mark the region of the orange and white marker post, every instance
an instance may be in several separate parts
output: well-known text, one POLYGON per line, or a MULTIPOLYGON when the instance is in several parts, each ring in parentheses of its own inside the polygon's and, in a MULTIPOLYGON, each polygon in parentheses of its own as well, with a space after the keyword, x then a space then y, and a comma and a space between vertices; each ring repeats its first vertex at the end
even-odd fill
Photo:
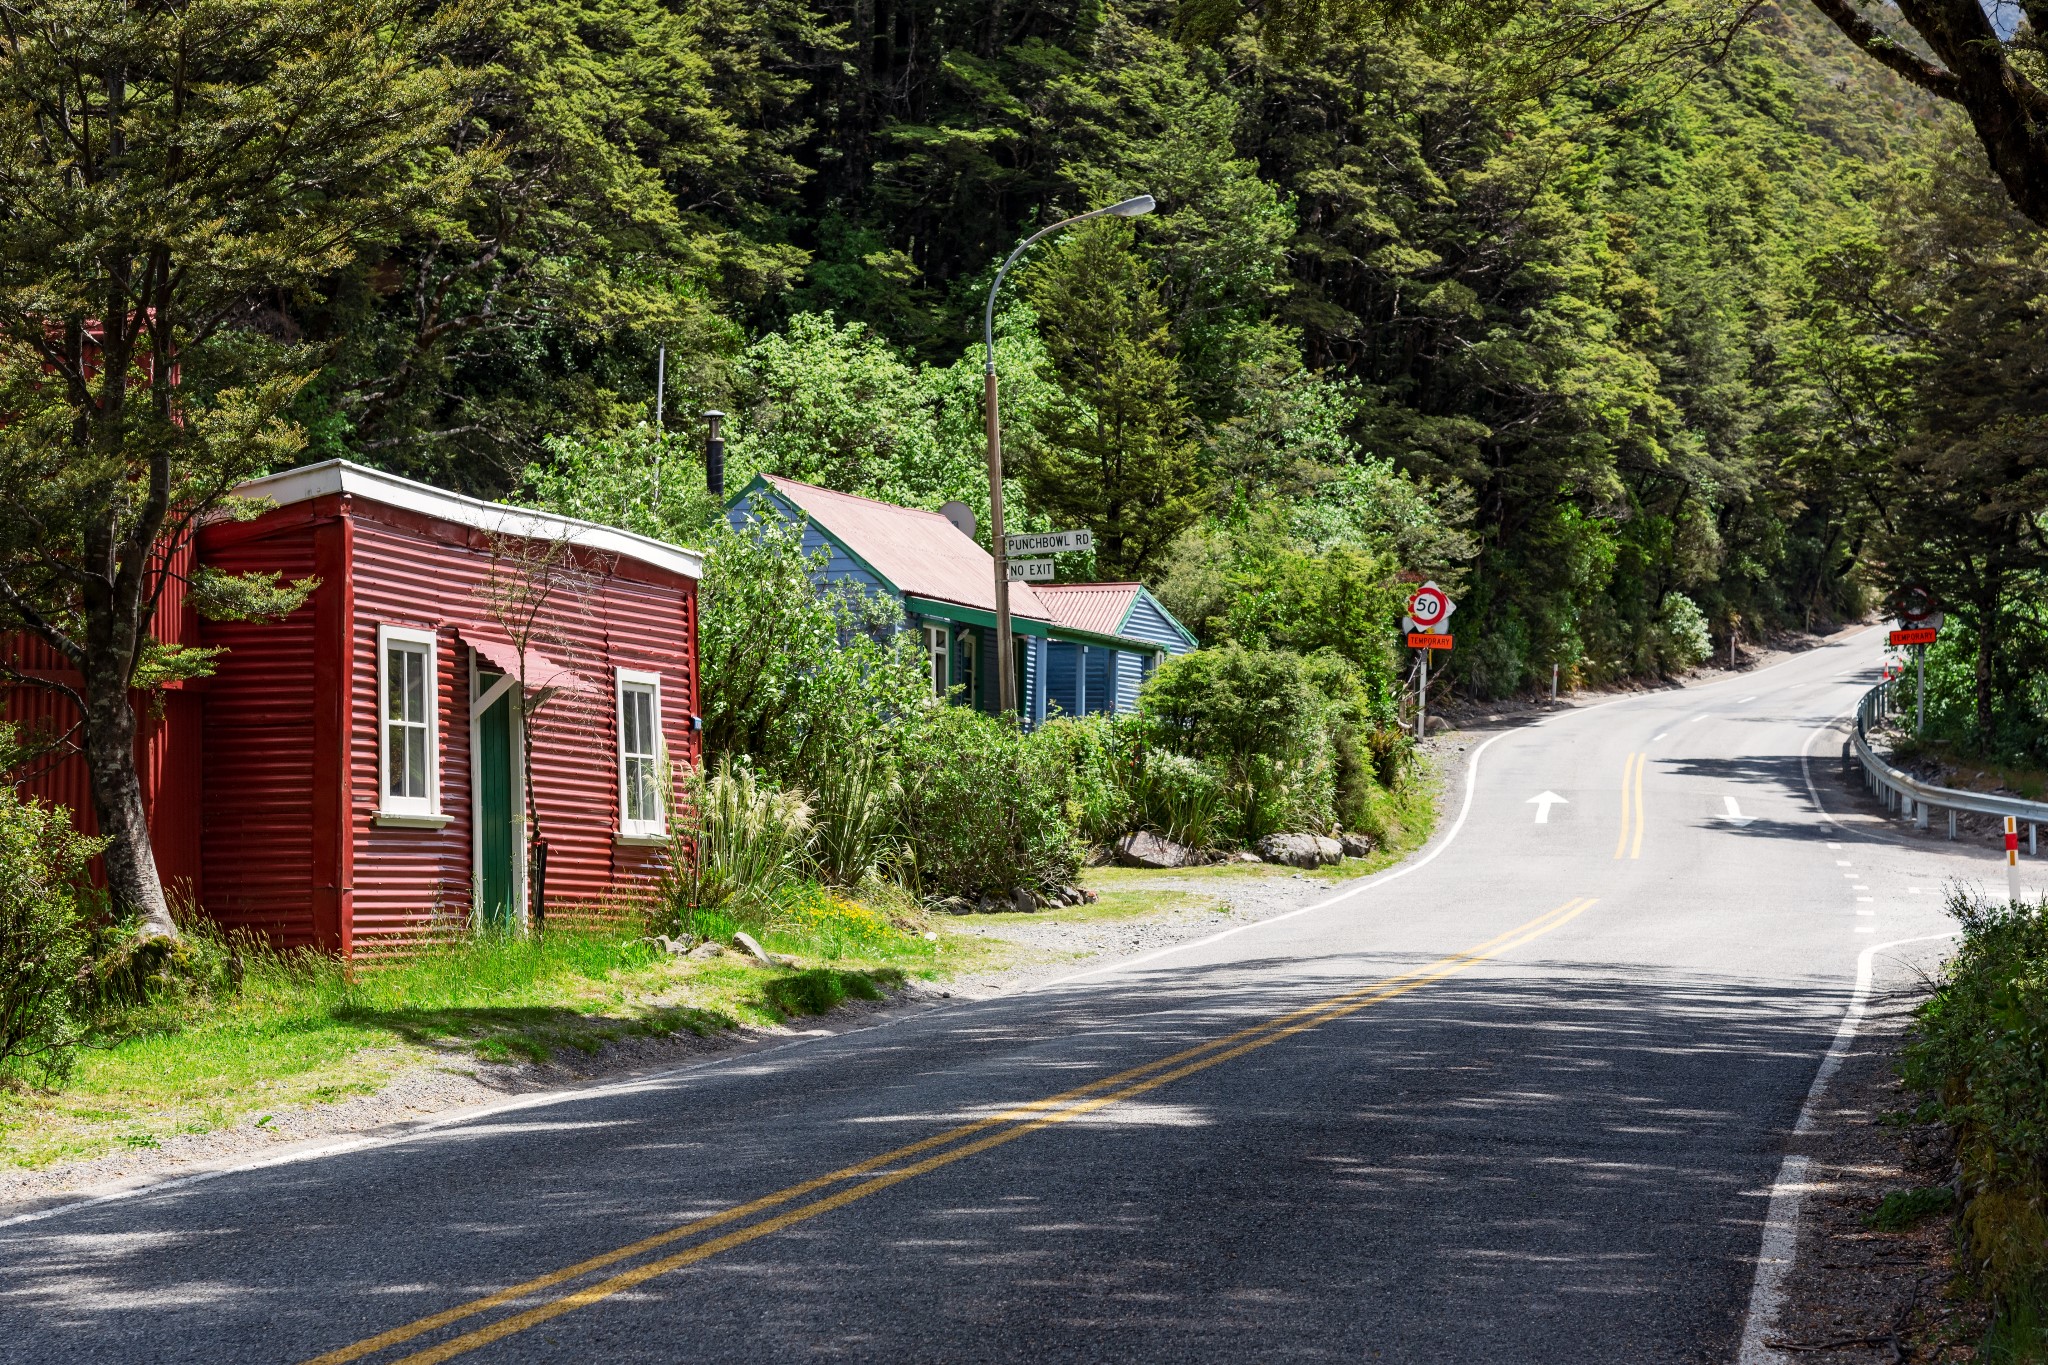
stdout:
POLYGON ((2018 868, 2018 842, 2017 817, 2007 815, 2004 819, 2004 842, 2008 873, 2009 902, 2016 905, 2021 901, 2021 893, 2018 868))

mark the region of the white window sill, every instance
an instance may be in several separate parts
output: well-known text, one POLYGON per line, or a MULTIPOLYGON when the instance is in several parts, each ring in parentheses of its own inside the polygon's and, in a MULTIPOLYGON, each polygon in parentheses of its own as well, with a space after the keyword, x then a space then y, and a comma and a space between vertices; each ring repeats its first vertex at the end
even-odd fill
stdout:
POLYGON ((668 835, 664 833, 649 834, 645 833, 620 833, 615 836, 616 845, 631 847, 653 847, 666 846, 670 841, 668 835))
POLYGON ((372 822, 378 827, 440 830, 452 822, 453 816, 437 814, 377 811, 372 822))

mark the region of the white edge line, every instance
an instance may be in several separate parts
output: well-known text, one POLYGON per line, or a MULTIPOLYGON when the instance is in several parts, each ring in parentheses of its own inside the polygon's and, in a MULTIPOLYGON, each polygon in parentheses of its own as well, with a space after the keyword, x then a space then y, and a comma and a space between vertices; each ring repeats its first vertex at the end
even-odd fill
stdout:
MULTIPOLYGON (((20 1226, 111 1203, 159 1194, 226 1176, 411 1142, 451 1127, 525 1109, 626 1092, 734 1062, 739 1057, 726 1054, 635 1077, 520 1096, 426 1118, 398 1133, 365 1135, 269 1156, 238 1159, 180 1176, 170 1176, 0 1219, 0 1230, 20 1226)), ((1421 868, 1441 854, 1463 828, 1472 803, 1481 755, 1497 741, 1524 731, 1520 728, 1495 735, 1473 750, 1460 814, 1450 829, 1422 857, 1375 875, 1339 895, 1282 915, 1240 925, 1213 935, 1019 990, 1018 996, 1091 976, 1123 969, 1330 906, 1421 868)), ((1557 714, 1563 716, 1726 686, 1805 661, 1825 651, 1845 646, 1865 632, 1859 631, 1840 641, 1820 645, 1748 674, 1726 678, 1694 688, 1662 689, 1626 695, 1557 714)), ((894 1026, 919 1015, 907 1013, 868 1026, 829 1035, 836 1038, 894 1026)), ((807 1036, 739 1055, 755 1058, 796 1047, 815 1040, 807 1036)), ((1553 718, 1545 716, 1527 729, 1553 718)))
MULTIPOLYGON (((1771 1190, 1760 1249, 1736 1365, 1776 1365, 1790 1358, 1764 1342, 1784 1304, 1786 1282, 1795 1262, 1801 1209, 1808 1187, 1809 1156, 1789 1153, 1783 1160, 1771 1190)), ((1818 1103, 1842 1065, 1866 1011, 1877 953, 1908 944, 1951 938, 1959 931, 1952 931, 1900 939, 1868 947, 1859 954, 1854 992, 1829 1048, 1820 1063, 1792 1131, 1796 1136, 1812 1132, 1818 1103)))
POLYGON ((1016 994, 1025 995, 1110 972, 1126 970, 1169 955, 1202 947, 1250 930, 1259 929, 1328 908, 1426 867, 1445 851, 1460 833, 1469 815, 1476 790, 1481 756, 1494 744, 1517 731, 1507 731, 1491 737, 1472 751, 1467 771, 1463 800, 1456 820, 1424 855, 1393 868, 1364 878, 1359 883, 1338 894, 1282 914, 1237 925, 1206 937, 1168 946, 1134 958, 1125 959, 1026 987, 1016 994))
MULTIPOLYGON (((1662 689, 1631 694, 1538 718, 1530 725, 1499 733, 1472 750, 1464 796, 1458 817, 1449 830, 1422 856, 1371 876, 1338 895, 1283 914, 1238 925, 1208 936, 1028 986, 1014 994, 1025 995, 1098 975, 1136 967, 1172 954, 1202 947, 1236 935, 1327 908, 1422 868, 1439 856, 1457 836, 1465 824, 1476 789, 1480 758, 1498 740, 1542 726, 1550 721, 1615 706, 1732 685, 1810 659, 1830 649, 1845 647, 1873 627, 1866 627, 1842 639, 1802 651, 1751 673, 1734 675, 1692 688, 1662 689)), ((1831 725, 1840 718, 1839 714, 1825 723, 1831 725)))

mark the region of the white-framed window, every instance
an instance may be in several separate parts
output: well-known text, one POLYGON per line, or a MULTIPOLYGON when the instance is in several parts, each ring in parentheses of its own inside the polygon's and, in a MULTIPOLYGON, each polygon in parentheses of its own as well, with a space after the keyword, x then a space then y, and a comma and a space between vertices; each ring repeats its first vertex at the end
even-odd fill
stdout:
POLYGON ((950 634, 948 627, 927 625, 923 629, 924 640, 929 662, 934 697, 945 698, 950 684, 949 654, 950 634))
POLYGON ((617 669, 617 705, 620 785, 619 792, 620 835, 625 838, 660 839, 666 835, 662 782, 665 765, 661 721, 661 679, 659 673, 617 669))
POLYGON ((439 708, 438 641, 433 631, 385 625, 379 627, 379 813, 404 816, 434 816, 439 814, 438 732, 439 708))
POLYGON ((958 641, 960 656, 960 680, 967 703, 971 706, 978 704, 977 687, 980 675, 978 655, 978 634, 972 630, 962 630, 958 641))

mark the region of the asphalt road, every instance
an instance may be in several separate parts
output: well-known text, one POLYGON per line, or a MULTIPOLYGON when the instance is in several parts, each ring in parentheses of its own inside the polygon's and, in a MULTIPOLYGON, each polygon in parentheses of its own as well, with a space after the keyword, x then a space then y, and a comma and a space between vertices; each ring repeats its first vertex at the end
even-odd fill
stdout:
POLYGON ((1902 845, 1823 821, 1801 755, 1831 808, 1848 804, 1829 723, 1873 681, 1881 650, 1875 631, 1731 681, 1554 715, 1488 739, 1426 862, 1345 887, 1335 902, 1037 991, 906 1016, 883 1026, 498 1115, 395 1145, 224 1177, 0 1230, 0 1353, 15 1361, 971 1361, 1308 1360, 1620 1362, 1729 1360, 1741 1331, 1770 1182, 1866 947, 1947 930, 1937 893, 1948 874, 2000 875, 1988 851, 1902 845), (1540 823, 1532 796, 1562 796, 1540 823))

